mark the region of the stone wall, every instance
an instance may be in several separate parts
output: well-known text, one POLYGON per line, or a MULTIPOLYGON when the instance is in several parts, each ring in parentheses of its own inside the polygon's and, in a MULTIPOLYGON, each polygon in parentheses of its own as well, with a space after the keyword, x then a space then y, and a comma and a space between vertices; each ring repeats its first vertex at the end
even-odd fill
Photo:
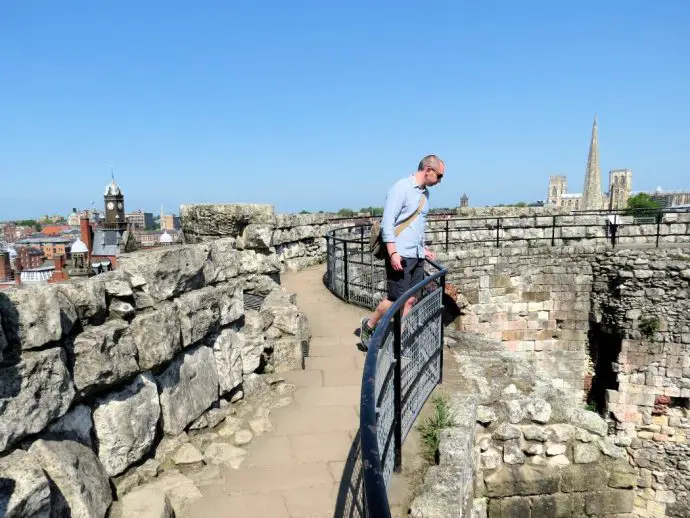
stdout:
POLYGON ((497 206, 495 207, 460 207, 456 208, 457 215, 463 217, 477 218, 490 217, 512 217, 535 216, 545 216, 557 214, 566 214, 569 212, 564 208, 552 206, 532 207, 513 207, 505 206, 503 207, 497 206))
MULTIPOLYGON (((610 365, 614 373, 613 380, 601 388, 605 391, 605 408, 618 435, 627 439, 633 464, 639 469, 638 496, 636 507, 639 516, 690 516, 690 460, 688 444, 690 418, 690 253, 682 250, 659 251, 652 254, 636 249, 598 256, 593 264, 594 284, 592 311, 593 325, 600 329, 602 339, 596 350, 615 349, 618 354, 610 365)), ((600 372, 605 381, 607 372, 600 372)))
POLYGON ((595 413, 582 409, 581 402, 568 391, 554 388, 547 377, 537 375, 529 363, 501 346, 499 342, 469 333, 458 334, 451 331, 448 335, 446 353, 454 356, 459 370, 456 383, 452 385, 451 408, 457 426, 442 431, 439 449, 439 464, 429 469, 421 493, 412 504, 411 515, 416 518, 487 518, 529 518, 594 516, 601 517, 621 517, 633 510, 637 475, 629 465, 625 449, 619 445, 615 437, 609 437, 607 423, 595 413), (472 511, 467 507, 468 493, 472 511))
MULTIPOLYGON (((690 463, 687 432, 690 427, 690 364, 687 359, 690 345, 690 253, 683 249, 611 249, 607 247, 563 247, 544 249, 468 249, 440 255, 438 260, 449 267, 449 280, 459 288, 462 311, 460 329, 481 333, 500 342, 504 348, 516 352, 518 357, 529 362, 548 384, 564 390, 583 404, 582 393, 586 393, 590 404, 606 417, 609 431, 603 443, 616 449, 635 471, 635 500, 625 500, 625 508, 636 516, 690 516, 690 463)), ((537 501, 523 502, 511 495, 509 511, 497 506, 505 516, 530 516, 517 508, 534 509, 537 501)), ((568 462, 578 464, 575 454, 586 450, 585 441, 567 441, 568 462)), ((608 471, 608 487, 613 490, 610 480, 620 467, 608 471)), ((522 429, 517 438, 522 445, 527 439, 522 429)), ((513 481, 523 476, 513 472, 508 479, 513 481)), ((610 502, 621 502, 611 493, 610 502)))
MULTIPOLYGON (((609 226, 607 215, 535 215, 505 216, 501 214, 494 216, 484 216, 472 219, 438 219, 429 221, 427 225, 427 238, 435 250, 440 251, 445 249, 447 228, 450 250, 460 247, 496 247, 497 240, 501 247, 540 247, 578 245, 597 246, 611 246, 613 229, 609 226)), ((690 212, 666 213, 659 227, 655 222, 636 222, 633 216, 618 216, 615 232, 617 246, 638 245, 657 245, 657 229, 659 233, 659 244, 663 246, 681 243, 690 243, 690 212)))
POLYGON ((269 253, 275 253, 283 270, 298 270, 324 261, 326 256, 326 245, 325 234, 330 230, 352 224, 361 220, 343 220, 331 221, 332 215, 326 214, 276 214, 272 205, 242 204, 197 204, 193 205, 182 205, 180 209, 184 237, 187 243, 203 242, 226 236, 237 236, 237 249, 249 247, 269 253))
MULTIPOLYGON (((261 232, 239 244, 233 237, 126 254, 118 259, 120 269, 84 280, 2 292, 0 298, 0 503, 3 516, 47 516, 104 517, 113 500, 112 482, 119 498, 132 487, 159 474, 172 454, 178 455, 174 463, 189 463, 176 449, 191 440, 186 433, 227 422, 229 440, 241 424, 243 396, 259 392, 280 381, 273 372, 302 367, 302 352, 309 339, 306 319, 295 305, 295 298, 274 281, 281 264, 274 251, 259 245, 261 232), (245 309, 247 296, 254 302, 245 309)), ((174 472, 158 481, 180 512, 177 487, 186 481, 174 472)), ((201 440, 196 443, 198 461, 217 458, 223 451, 209 451, 201 440)), ((226 443, 235 458, 239 449, 226 443)), ((256 422, 257 434, 266 426, 256 422)))
POLYGON ((454 284, 460 293, 463 315, 460 321, 462 330, 481 333, 502 342, 505 348, 517 353, 519 357, 531 361, 539 373, 548 375, 555 387, 581 391, 587 366, 587 354, 590 302, 592 283, 591 259, 594 252, 592 248, 561 247, 550 249, 498 249, 482 248, 458 250, 448 254, 440 253, 437 259, 449 269, 448 281, 454 284))

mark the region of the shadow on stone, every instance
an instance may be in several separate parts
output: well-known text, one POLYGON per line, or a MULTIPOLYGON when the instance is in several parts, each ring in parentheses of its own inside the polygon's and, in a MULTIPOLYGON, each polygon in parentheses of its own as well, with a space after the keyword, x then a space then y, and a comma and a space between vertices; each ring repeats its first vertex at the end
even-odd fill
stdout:
POLYGON ((361 448, 359 431, 357 431, 349 451, 342 475, 338 492, 333 518, 354 518, 366 516, 364 510, 363 473, 361 467, 361 448))

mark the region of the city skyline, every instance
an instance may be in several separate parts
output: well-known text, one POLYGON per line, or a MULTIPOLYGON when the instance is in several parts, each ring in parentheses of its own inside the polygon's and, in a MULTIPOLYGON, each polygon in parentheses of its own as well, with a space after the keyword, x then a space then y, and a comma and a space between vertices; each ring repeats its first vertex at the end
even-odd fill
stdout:
POLYGON ((344 7, 301 2, 288 7, 275 3, 265 12, 256 6, 229 6, 213 1, 203 10, 172 5, 163 10, 126 1, 115 6, 44 6, 38 11, 21 5, 3 6, 0 18, 0 65, 13 80, 0 85, 5 107, 0 128, 0 177, 0 220, 23 219, 88 207, 97 196, 113 165, 118 182, 128 191, 128 206, 156 213, 160 203, 175 213, 184 202, 270 202, 279 213, 381 206, 388 184, 413 170, 420 157, 433 152, 444 158, 449 172, 432 194, 431 207, 457 206, 464 191, 475 206, 544 199, 544 182, 550 175, 584 178, 592 116, 598 115, 601 172, 620 168, 633 170, 636 191, 686 189, 690 156, 685 123, 690 117, 690 71, 681 65, 690 48, 690 37, 683 31, 690 19, 690 4, 675 0, 654 7, 641 2, 612 2, 605 5, 588 1, 570 7, 535 1, 533 10, 502 1, 498 10, 473 6, 396 4, 395 9, 354 2, 344 7), (416 21, 434 19, 434 37, 425 37, 416 21))

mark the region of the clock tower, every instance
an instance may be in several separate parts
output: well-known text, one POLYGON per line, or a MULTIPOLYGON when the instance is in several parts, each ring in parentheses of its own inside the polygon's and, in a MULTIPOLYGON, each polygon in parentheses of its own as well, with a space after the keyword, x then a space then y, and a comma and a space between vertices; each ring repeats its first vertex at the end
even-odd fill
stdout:
POLYGON ((124 196, 120 188, 115 182, 113 178, 110 184, 107 185, 104 193, 105 211, 105 223, 107 228, 120 229, 125 229, 126 227, 124 200, 124 196))

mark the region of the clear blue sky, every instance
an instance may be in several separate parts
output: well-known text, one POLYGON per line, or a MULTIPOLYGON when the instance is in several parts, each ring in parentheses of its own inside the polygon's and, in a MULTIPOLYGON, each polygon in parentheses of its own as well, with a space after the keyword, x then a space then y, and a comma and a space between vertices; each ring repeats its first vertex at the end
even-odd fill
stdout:
POLYGON ((447 178, 432 191, 431 207, 456 206, 465 191, 473 206, 545 199, 549 174, 567 174, 571 192, 581 192, 593 115, 598 114, 602 180, 611 168, 633 168, 633 189, 690 187, 690 0, 530 1, 346 1, 202 1, 34 2, 3 0, 0 5, 0 220, 67 212, 73 207, 100 206, 112 164, 126 196, 127 209, 175 210, 184 202, 272 202, 280 212, 381 206, 387 185, 413 170, 423 154, 436 153, 447 162, 447 178))

